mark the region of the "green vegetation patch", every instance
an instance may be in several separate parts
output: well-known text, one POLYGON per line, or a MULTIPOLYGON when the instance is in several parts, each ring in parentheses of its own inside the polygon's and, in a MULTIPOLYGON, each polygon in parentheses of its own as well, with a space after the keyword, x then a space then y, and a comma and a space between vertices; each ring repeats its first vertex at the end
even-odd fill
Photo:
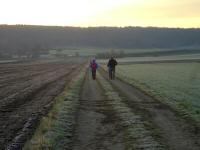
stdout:
POLYGON ((56 103, 53 108, 47 116, 43 117, 39 126, 31 140, 27 142, 25 146, 24 145, 24 150, 46 149, 54 149, 58 150, 65 149, 70 149, 72 142, 72 137, 75 124, 75 114, 78 106, 79 96, 80 91, 82 86, 81 87, 84 78, 84 74, 82 71, 79 76, 73 81, 71 88, 66 88, 63 93, 59 96, 57 97, 56 102, 56 103))
POLYGON ((118 93, 114 90, 111 84, 107 81, 99 74, 98 75, 98 79, 100 84, 106 92, 105 93, 105 94, 108 98, 107 102, 111 108, 115 113, 120 120, 120 124, 123 128, 124 130, 124 134, 125 140, 127 147, 127 149, 145 149, 152 150, 159 149, 164 149, 164 148, 160 143, 155 140, 150 131, 145 128, 145 123, 140 116, 134 113, 133 112, 122 100, 118 93))
POLYGON ((123 80, 133 85, 138 87, 154 96, 161 101, 170 105, 174 108, 179 110, 185 114, 185 115, 189 115, 193 117, 198 120, 200 120, 200 63, 167 63, 165 64, 143 64, 123 65, 119 65, 117 69, 117 76, 123 80))

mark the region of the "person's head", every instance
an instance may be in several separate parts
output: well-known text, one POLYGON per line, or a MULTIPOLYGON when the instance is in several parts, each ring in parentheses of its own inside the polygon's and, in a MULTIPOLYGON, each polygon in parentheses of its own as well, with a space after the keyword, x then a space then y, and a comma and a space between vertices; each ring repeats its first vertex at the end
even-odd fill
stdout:
POLYGON ((93 59, 92 62, 95 63, 96 61, 97 60, 93 59))

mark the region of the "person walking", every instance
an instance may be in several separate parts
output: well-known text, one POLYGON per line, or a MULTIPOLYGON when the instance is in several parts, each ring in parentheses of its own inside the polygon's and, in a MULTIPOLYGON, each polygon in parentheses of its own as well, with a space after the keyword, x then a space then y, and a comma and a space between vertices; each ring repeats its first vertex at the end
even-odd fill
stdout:
POLYGON ((107 65, 109 73, 109 78, 112 79, 110 80, 115 79, 115 66, 118 64, 116 60, 115 60, 112 56, 109 60, 107 65))
POLYGON ((96 78, 96 71, 98 67, 98 64, 97 64, 95 59, 93 59, 90 63, 91 73, 92 71, 92 77, 94 81, 96 78))

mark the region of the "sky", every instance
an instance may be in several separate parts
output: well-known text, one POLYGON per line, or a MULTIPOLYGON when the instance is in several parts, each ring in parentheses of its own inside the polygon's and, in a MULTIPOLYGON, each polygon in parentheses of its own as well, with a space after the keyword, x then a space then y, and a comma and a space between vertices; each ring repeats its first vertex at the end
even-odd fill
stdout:
POLYGON ((200 28, 200 0, 0 0, 0 24, 17 24, 40 25, 73 26, 87 27, 92 26, 116 26, 120 27, 129 26, 140 26, 145 27, 149 26, 160 27, 170 27, 193 28, 200 28))

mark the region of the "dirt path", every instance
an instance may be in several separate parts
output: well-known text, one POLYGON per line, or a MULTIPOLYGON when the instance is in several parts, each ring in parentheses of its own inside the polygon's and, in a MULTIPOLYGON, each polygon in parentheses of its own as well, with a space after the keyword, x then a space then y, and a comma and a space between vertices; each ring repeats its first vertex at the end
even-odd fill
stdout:
POLYGON ((119 132, 117 132, 117 120, 115 119, 115 115, 110 111, 109 110, 105 103, 106 99, 101 88, 99 86, 96 80, 92 80, 90 75, 87 72, 85 79, 81 96, 80 103, 80 107, 77 116, 77 124, 75 133, 73 150, 107 150, 123 150, 125 146, 122 141, 123 139, 119 132))
MULTIPOLYGON (((179 116, 172 110, 167 106, 158 102, 151 97, 130 85, 118 79, 111 81, 107 80, 112 86, 120 95, 123 99, 123 101, 128 107, 132 109, 132 111, 138 114, 151 124, 151 127, 155 128, 159 130, 158 135, 167 147, 171 150, 196 150, 200 149, 199 143, 200 144, 199 128, 195 125, 186 121, 179 116)), ((101 69, 101 73, 106 80, 107 78, 107 73, 101 69)))

